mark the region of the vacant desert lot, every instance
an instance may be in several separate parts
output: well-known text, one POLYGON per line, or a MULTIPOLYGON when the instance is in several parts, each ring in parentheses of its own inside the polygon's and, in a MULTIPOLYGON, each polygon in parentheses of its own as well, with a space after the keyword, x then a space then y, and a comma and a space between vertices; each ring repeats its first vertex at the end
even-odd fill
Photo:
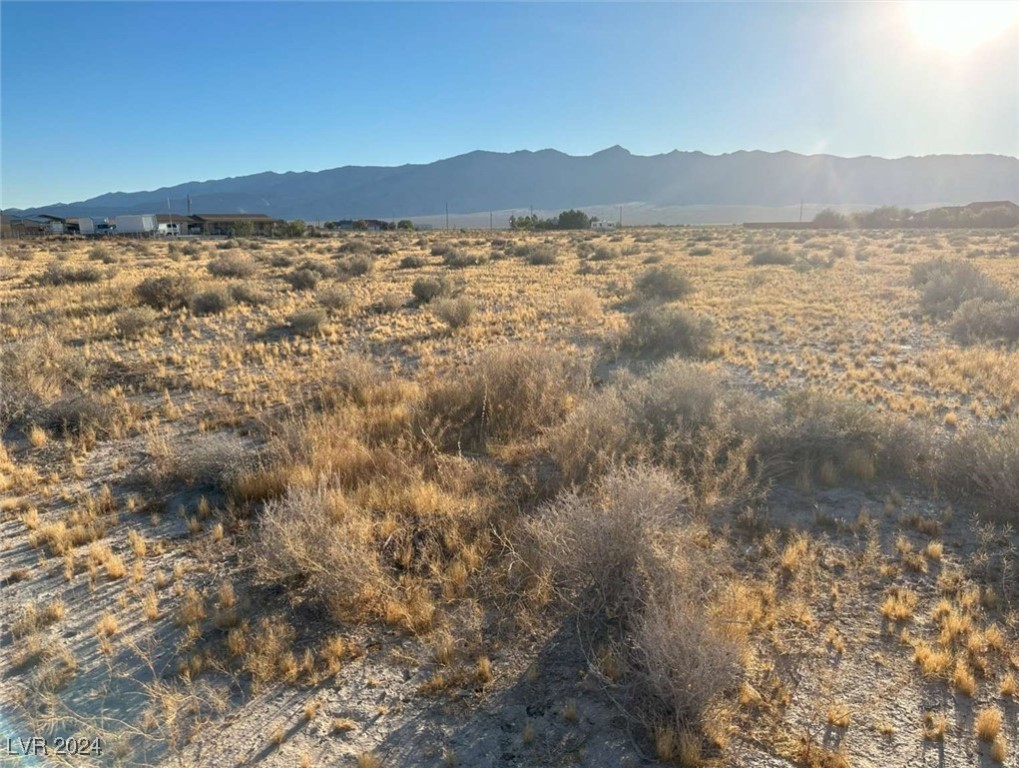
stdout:
POLYGON ((810 766, 1019 765, 1019 632, 1016 522, 1019 509, 1019 233, 989 231, 800 232, 708 228, 517 234, 495 232, 365 233, 291 241, 5 241, 0 259, 0 601, 0 720, 12 737, 76 735, 103 739, 102 757, 51 756, 70 765, 603 765, 810 766))

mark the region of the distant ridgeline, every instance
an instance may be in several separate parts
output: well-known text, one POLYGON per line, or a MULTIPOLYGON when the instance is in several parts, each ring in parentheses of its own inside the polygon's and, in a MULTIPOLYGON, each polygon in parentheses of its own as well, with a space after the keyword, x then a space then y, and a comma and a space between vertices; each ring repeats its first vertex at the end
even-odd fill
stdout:
POLYGON ((880 207, 868 212, 845 214, 829 209, 819 212, 809 226, 816 228, 832 228, 836 229, 863 228, 1008 228, 1019 226, 1019 205, 1009 201, 976 202, 965 206, 943 207, 917 212, 892 206, 880 207))

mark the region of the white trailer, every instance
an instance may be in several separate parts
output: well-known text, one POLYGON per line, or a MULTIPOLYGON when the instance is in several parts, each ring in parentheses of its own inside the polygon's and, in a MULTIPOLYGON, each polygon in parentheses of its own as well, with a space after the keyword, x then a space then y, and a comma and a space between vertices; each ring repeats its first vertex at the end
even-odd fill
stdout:
POLYGON ((127 215, 117 216, 115 220, 116 234, 153 234, 157 229, 156 214, 145 214, 143 215, 127 215))
POLYGON ((95 235, 95 228, 93 219, 88 217, 81 217, 78 219, 79 233, 82 235, 95 235))

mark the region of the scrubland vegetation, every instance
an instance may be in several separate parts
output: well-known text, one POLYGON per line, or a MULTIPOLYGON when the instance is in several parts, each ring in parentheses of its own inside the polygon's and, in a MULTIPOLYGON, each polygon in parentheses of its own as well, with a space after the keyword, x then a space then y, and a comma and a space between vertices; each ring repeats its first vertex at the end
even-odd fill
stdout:
POLYGON ((1019 739, 1019 614, 1015 523, 1019 520, 1019 265, 1014 232, 775 232, 717 228, 515 233, 362 233, 296 241, 86 242, 58 239, 3 243, 0 379, 0 589, 7 611, 0 633, 0 712, 15 732, 103 735, 106 764, 257 765, 710 765, 895 766, 1014 761, 1019 739))

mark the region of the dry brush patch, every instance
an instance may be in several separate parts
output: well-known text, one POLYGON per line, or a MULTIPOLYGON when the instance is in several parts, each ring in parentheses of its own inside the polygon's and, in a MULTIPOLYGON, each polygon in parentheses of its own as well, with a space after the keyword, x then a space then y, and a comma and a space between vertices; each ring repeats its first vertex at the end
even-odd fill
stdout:
MULTIPOLYGON (((956 308, 944 319, 921 313, 910 269, 949 249, 979 250, 967 260, 983 277, 963 281, 1015 294, 1019 284, 1006 235, 888 236, 882 233, 743 233, 736 230, 647 230, 598 235, 380 234, 302 240, 106 246, 98 256, 82 243, 47 241, 24 248, 0 294, 9 310, 2 328, 0 488, 16 496, 1 505, 3 585, 20 602, 81 587, 103 606, 76 643, 58 637, 75 612, 19 623, 19 676, 66 680, 93 678, 96 658, 115 666, 141 632, 174 633, 160 651, 176 678, 160 695, 181 714, 194 686, 229 679, 235 693, 302 690, 327 676, 343 691, 357 685, 341 675, 356 647, 348 631, 370 646, 396 634, 442 670, 410 689, 466 702, 532 677, 511 667, 529 643, 573 610, 602 634, 588 664, 611 697, 625 691, 644 724, 641 748, 668 758, 729 760, 731 747, 713 722, 745 725, 777 754, 794 755, 777 729, 800 701, 773 668, 812 644, 851 659, 862 649, 903 660, 924 679, 1008 710, 1016 629, 1008 620, 1010 555, 994 549, 1005 530, 964 537, 951 517, 909 507, 918 493, 951 495, 960 509, 1014 522, 1016 429, 1003 417, 1019 399, 1007 337, 998 294, 946 296, 956 308), (771 529, 769 485, 788 498, 819 499, 802 536, 771 529), (828 620, 858 595, 853 615, 872 615, 880 630, 874 636, 828 620), (793 252, 793 265, 751 268, 743 248, 793 252), (831 515, 824 499, 873 497, 878 509, 831 515), (101 271, 99 282, 62 280, 90 266, 101 271), (56 258, 63 267, 58 285, 44 275, 56 258), (827 540, 842 536, 860 549, 844 552, 827 540), (663 359, 676 352, 713 361, 663 359)), ((582 732, 599 693, 558 696, 554 727, 582 732)), ((205 704, 200 718, 177 720, 181 734, 219 717, 205 704)), ((534 720, 527 748, 545 748, 547 723, 534 720)), ((976 731, 953 728, 943 734, 949 747, 976 731)), ((909 727, 900 723, 886 737, 898 747, 909 727)), ((861 726, 860 707, 848 707, 850 733, 861 726)))

